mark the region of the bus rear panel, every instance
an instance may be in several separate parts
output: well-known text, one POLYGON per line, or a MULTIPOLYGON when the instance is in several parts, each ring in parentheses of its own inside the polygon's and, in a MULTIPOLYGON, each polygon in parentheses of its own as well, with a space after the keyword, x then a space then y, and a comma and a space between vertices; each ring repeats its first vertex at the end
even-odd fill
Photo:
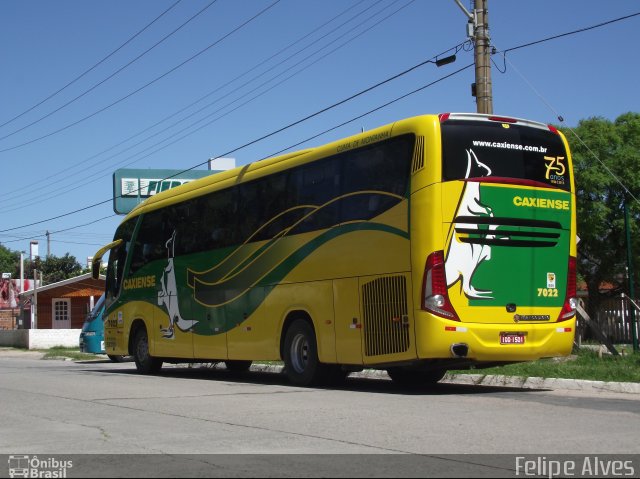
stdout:
MULTIPOLYGON (((514 362, 569 354, 574 340, 576 295, 575 198, 573 192, 570 159, 566 142, 560 133, 552 127, 522 120, 489 117, 471 114, 457 115, 440 115, 441 145, 441 180, 415 194, 427 199, 413 202, 440 206, 441 225, 425 222, 438 231, 418 236, 429 238, 422 244, 412 244, 413 257, 424 263, 416 322, 416 341, 419 358, 462 358, 479 362, 514 362)), ((419 277, 418 264, 414 262, 414 280, 419 277)), ((420 212, 414 210, 413 222, 420 212)))

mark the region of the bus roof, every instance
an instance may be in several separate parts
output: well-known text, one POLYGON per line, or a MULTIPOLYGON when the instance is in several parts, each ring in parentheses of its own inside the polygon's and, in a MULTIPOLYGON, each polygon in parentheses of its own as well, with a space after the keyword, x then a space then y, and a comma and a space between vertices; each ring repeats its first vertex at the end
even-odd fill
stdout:
POLYGON ((401 120, 366 131, 316 147, 297 151, 257 161, 225 171, 198 179, 154 195, 138 205, 125 217, 125 221, 136 216, 199 196, 216 190, 225 188, 254 179, 330 155, 338 153, 386 139, 396 135, 418 130, 423 124, 458 119, 485 121, 505 121, 510 120, 526 126, 541 128, 549 128, 546 124, 518 118, 470 113, 445 113, 439 114, 420 115, 401 120))
POLYGON ((394 127, 399 124, 412 125, 417 126, 420 122, 428 119, 437 121, 437 115, 421 115, 392 123, 348 137, 344 138, 319 146, 257 161, 226 171, 204 177, 154 195, 138 205, 125 217, 125 221, 138 215, 193 198, 204 194, 258 178, 267 174, 275 173, 322 157, 380 141, 392 137, 394 127))

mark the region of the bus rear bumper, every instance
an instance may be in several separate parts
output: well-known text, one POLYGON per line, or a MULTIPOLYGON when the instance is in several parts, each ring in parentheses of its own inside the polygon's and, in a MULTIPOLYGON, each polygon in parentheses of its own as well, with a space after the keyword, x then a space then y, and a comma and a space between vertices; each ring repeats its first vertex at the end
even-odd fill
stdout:
POLYGON ((447 320, 421 311, 416 316, 416 343, 418 359, 466 358, 478 362, 511 362, 535 360, 546 357, 566 356, 570 354, 573 346, 575 331, 575 318, 558 323, 535 324, 527 323, 507 324, 467 323, 447 320))

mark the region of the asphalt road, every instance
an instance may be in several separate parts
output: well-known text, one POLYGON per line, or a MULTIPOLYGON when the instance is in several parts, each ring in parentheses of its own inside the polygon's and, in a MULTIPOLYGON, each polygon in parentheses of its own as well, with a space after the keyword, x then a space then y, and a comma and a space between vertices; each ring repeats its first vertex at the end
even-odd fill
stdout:
MULTIPOLYGON (((441 384, 422 392, 402 390, 381 375, 372 377, 350 377, 342 387, 321 389, 292 387, 278 372, 253 372, 235 376, 223 370, 166 366, 159 376, 138 376, 133 363, 116 364, 106 361, 81 361, 41 360, 36 353, 4 351, 0 356, 0 454, 61 458, 73 456, 75 468, 65 472, 99 477, 152 476, 159 477, 340 476, 514 477, 516 456, 560 458, 564 461, 576 454, 580 466, 588 455, 617 458, 637 475, 640 471, 640 394, 607 391, 509 387, 466 384, 441 384)), ((9 469, 4 470, 0 455, 0 476, 8 477, 9 469)))

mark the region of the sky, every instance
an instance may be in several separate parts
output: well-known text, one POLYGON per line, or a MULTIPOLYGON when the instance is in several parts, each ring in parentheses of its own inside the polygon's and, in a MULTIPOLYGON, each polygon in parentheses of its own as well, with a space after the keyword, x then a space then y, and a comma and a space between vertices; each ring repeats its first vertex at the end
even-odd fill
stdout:
MULTIPOLYGON (((39 241, 39 255, 47 255, 47 231, 51 255, 72 254, 82 264, 110 239, 123 217, 113 212, 113 172, 120 168, 205 169, 208 158, 231 156, 239 166, 282 152, 315 146, 415 115, 446 112, 476 112, 470 86, 474 79, 472 50, 466 44, 466 16, 453 0, 152 0, 89 2, 83 0, 3 0, 0 4, 0 66, 0 244, 28 254, 31 240, 39 241), (430 62, 412 70, 416 65, 452 54, 459 44, 455 62, 439 68, 430 62)), ((640 25, 640 16, 522 48, 513 48, 640 12, 640 3, 629 0, 538 0, 534 1, 488 0, 489 30, 494 48, 492 75, 494 113, 572 127, 585 118, 602 117, 612 121, 627 111, 640 111, 640 63, 633 47, 640 25)), ((461 0, 470 9, 470 0, 461 0)))

